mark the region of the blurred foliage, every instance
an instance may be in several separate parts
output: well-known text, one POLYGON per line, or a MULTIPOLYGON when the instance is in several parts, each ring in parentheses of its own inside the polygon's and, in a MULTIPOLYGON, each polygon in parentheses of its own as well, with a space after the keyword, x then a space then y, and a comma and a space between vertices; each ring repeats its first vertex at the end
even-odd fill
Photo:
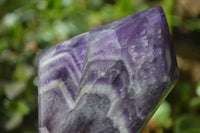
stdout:
MULTIPOLYGON (((200 44, 199 38, 200 24, 199 10, 194 10, 196 15, 186 16, 184 15, 191 10, 183 10, 185 9, 183 1, 191 1, 189 0, 106 0, 0 0, 0 85, 0 98, 1 102, 0 107, 0 132, 4 133, 8 132, 19 133, 36 133, 38 127, 37 74, 37 54, 42 50, 74 36, 115 20, 131 14, 157 5, 161 5, 165 11, 171 32, 174 37, 176 42, 181 43, 183 42, 192 45, 196 46, 200 44), (194 39, 191 39, 189 35, 198 37, 194 39)), ((200 80, 198 79, 194 82, 191 77, 184 76, 187 78, 181 78, 177 85, 164 102, 147 125, 144 131, 146 133, 152 132, 159 133, 167 132, 182 133, 195 133, 200 132, 200 113, 200 80)), ((187 75, 184 66, 189 64, 184 65, 180 65, 181 74, 187 75)), ((197 9, 198 7, 198 2, 193 3, 197 9)), ((200 69, 198 65, 197 69, 198 73, 200 69)))

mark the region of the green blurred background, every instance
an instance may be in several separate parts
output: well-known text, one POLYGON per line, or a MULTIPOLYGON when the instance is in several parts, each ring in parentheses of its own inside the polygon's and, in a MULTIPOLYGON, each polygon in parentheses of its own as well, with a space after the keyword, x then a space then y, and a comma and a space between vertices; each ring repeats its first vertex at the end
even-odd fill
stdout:
POLYGON ((74 36, 131 14, 157 5, 161 5, 165 11, 174 43, 180 74, 180 78, 175 87, 150 121, 145 128, 143 133, 200 133, 200 0, 0 0, 0 102, 0 133, 38 133, 38 123, 37 78, 37 54, 42 50, 74 36))

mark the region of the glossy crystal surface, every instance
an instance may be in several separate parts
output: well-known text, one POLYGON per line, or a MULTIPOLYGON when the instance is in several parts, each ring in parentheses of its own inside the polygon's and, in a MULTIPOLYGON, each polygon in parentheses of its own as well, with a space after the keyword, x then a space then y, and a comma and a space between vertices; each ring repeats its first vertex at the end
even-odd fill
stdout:
POLYGON ((157 106, 166 96, 171 89, 178 77, 176 59, 168 26, 164 13, 161 7, 157 6, 155 7, 121 19, 88 32, 84 33, 41 52, 38 57, 39 61, 39 71, 38 69, 39 83, 38 91, 39 93, 39 129, 41 133, 134 133, 138 132, 151 116, 157 106))

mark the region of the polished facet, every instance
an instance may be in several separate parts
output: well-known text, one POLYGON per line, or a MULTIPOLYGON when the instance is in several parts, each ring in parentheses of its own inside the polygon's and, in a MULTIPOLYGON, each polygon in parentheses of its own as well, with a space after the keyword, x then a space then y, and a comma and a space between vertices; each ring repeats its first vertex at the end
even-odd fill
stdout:
POLYGON ((164 13, 161 7, 158 6, 121 19, 88 32, 84 33, 41 52, 39 55, 39 113, 39 129, 41 133, 135 133, 139 131, 152 115, 156 107, 166 96, 173 86, 178 77, 176 60, 172 42, 168 26, 164 13))

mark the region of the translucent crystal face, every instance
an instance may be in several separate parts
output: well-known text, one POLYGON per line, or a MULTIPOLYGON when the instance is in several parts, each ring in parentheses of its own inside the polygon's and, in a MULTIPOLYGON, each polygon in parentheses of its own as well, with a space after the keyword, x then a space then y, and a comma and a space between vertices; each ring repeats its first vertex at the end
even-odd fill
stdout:
POLYGON ((40 53, 39 57, 39 92, 39 129, 41 133, 134 133, 138 132, 151 116, 157 106, 166 96, 171 89, 178 77, 177 67, 175 55, 171 38, 166 19, 163 10, 158 6, 124 18, 75 37, 50 48, 40 53))

